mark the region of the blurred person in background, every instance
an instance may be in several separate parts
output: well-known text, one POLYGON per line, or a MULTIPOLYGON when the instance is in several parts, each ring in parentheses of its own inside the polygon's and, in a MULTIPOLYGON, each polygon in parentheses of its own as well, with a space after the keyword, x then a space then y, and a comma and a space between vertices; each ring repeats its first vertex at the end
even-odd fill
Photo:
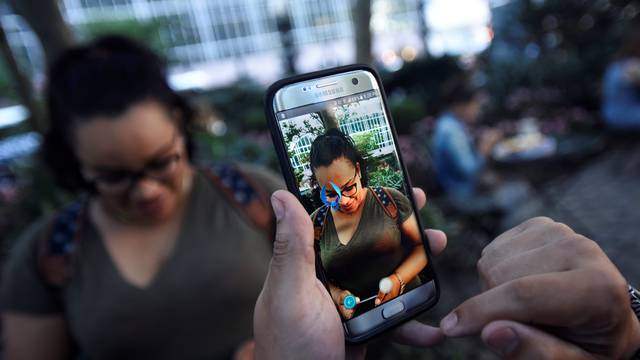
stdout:
POLYGON ((435 129, 432 141, 432 152, 436 175, 448 198, 454 207, 467 207, 469 197, 475 196, 477 200, 474 205, 483 208, 492 207, 491 199, 487 198, 480 200, 479 195, 486 167, 486 160, 495 144, 502 138, 502 134, 496 130, 488 130, 482 133, 476 141, 472 133, 472 127, 477 124, 480 117, 485 96, 478 88, 474 87, 466 76, 456 76, 447 81, 442 87, 440 97, 443 110, 436 121, 435 129))
POLYGON ((487 162, 496 143, 503 138, 502 131, 495 129, 486 129, 478 131, 475 137, 473 131, 479 120, 487 96, 480 89, 474 86, 466 75, 459 75, 445 82, 441 90, 441 105, 443 109, 436 121, 435 129, 431 143, 434 166, 437 178, 443 188, 450 206, 463 213, 474 213, 503 212, 514 207, 524 198, 528 196, 529 188, 525 183, 513 181, 500 181, 498 177, 488 169, 487 162))
POLYGON ((640 130, 640 24, 636 24, 631 28, 614 58, 612 63, 608 67, 604 76, 603 85, 603 95, 602 114, 608 128, 612 130, 640 130))
POLYGON ((239 165, 225 172, 233 182, 251 182, 251 186, 236 188, 235 199, 249 198, 254 218, 233 203, 223 187, 215 185, 208 169, 197 167, 192 163, 192 141, 190 136, 194 114, 187 102, 167 85, 164 61, 145 47, 123 37, 111 36, 66 51, 51 67, 47 92, 51 128, 46 138, 43 151, 48 164, 62 185, 82 193, 78 201, 33 225, 15 244, 4 272, 2 291, 3 332, 7 359, 205 359, 243 357, 252 352, 252 310, 263 283, 270 258, 274 224, 268 194, 283 185, 280 179, 267 171, 239 165))

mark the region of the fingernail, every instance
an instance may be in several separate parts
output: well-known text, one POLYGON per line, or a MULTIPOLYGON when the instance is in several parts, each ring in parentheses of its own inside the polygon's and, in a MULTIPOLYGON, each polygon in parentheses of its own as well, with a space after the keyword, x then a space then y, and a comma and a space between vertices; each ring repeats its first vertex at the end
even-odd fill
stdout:
POLYGON ((512 328, 508 327, 504 327, 497 330, 488 335, 486 339, 486 344, 495 351, 504 356, 511 354, 515 350, 519 344, 520 340, 516 332, 512 328))
POLYGON ((281 220, 284 215, 284 206, 281 201, 274 196, 271 197, 271 202, 273 210, 277 220, 281 220))
POLYGON ((446 235, 442 230, 434 229, 427 229, 427 232, 431 232, 440 234, 444 236, 446 236, 446 235))
POLYGON ((375 302, 375 305, 379 305, 380 304, 380 300, 378 299, 377 299, 373 302, 375 302))
POLYGON ((458 317, 456 313, 452 312, 443 319, 441 323, 441 327, 444 332, 448 335, 452 335, 451 333, 454 329, 456 326, 458 322, 458 317))

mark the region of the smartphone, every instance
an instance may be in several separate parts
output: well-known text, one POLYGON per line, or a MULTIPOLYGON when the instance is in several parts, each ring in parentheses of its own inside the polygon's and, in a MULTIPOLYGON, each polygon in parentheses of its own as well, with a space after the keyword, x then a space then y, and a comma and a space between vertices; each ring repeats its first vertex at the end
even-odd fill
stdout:
POLYGON ((275 82, 267 92, 265 107, 273 140, 288 189, 297 196, 308 212, 314 225, 317 275, 326 287, 342 319, 346 340, 352 343, 362 342, 413 317, 435 305, 439 297, 439 287, 431 262, 427 240, 422 229, 411 186, 402 158, 380 78, 374 69, 363 65, 351 65, 292 77, 275 82))

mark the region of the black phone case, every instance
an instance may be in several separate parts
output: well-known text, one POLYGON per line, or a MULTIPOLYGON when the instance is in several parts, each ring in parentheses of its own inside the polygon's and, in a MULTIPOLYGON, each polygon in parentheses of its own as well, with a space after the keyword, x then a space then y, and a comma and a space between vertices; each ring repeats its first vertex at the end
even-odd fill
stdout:
MULTIPOLYGON (((274 83, 267 89, 264 106, 268 124, 281 168, 288 190, 301 199, 284 143, 273 108, 273 102, 276 92, 280 89, 291 84, 356 70, 363 70, 372 73, 379 85, 381 95, 384 108, 389 118, 389 122, 392 135, 407 189, 413 189, 399 148, 395 125, 388 107, 386 96, 380 76, 376 70, 369 66, 361 64, 353 64, 294 76, 282 79, 274 83)), ((439 283, 433 267, 429 246, 424 234, 423 239, 428 260, 427 271, 432 278, 435 285, 435 295, 423 303, 420 307, 397 318, 392 318, 363 335, 355 337, 350 335, 345 326, 345 338, 348 343, 356 344, 364 342, 411 319, 434 306, 439 300, 440 292, 439 283)), ((327 280, 322 267, 318 249, 316 245, 316 275, 326 286, 327 280)), ((412 191, 408 191, 408 196, 411 201, 418 225, 422 229, 421 221, 412 191)))

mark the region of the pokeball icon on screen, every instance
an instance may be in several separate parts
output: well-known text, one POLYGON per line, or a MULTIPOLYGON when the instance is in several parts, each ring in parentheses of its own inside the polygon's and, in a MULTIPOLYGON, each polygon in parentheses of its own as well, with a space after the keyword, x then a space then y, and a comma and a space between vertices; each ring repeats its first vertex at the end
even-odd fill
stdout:
POLYGON ((349 295, 345 297, 343 301, 343 306, 348 310, 354 309, 356 307, 357 303, 356 297, 353 295, 349 295))
MULTIPOLYGON (((391 280, 387 276, 379 281, 379 289, 381 293, 387 294, 391 291, 393 284, 391 280)), ((350 310, 354 309, 358 304, 356 296, 352 295, 347 295, 343 300, 343 305, 345 309, 350 310)), ((374 299, 378 296, 376 295, 368 298, 360 302, 360 304, 374 299)))

